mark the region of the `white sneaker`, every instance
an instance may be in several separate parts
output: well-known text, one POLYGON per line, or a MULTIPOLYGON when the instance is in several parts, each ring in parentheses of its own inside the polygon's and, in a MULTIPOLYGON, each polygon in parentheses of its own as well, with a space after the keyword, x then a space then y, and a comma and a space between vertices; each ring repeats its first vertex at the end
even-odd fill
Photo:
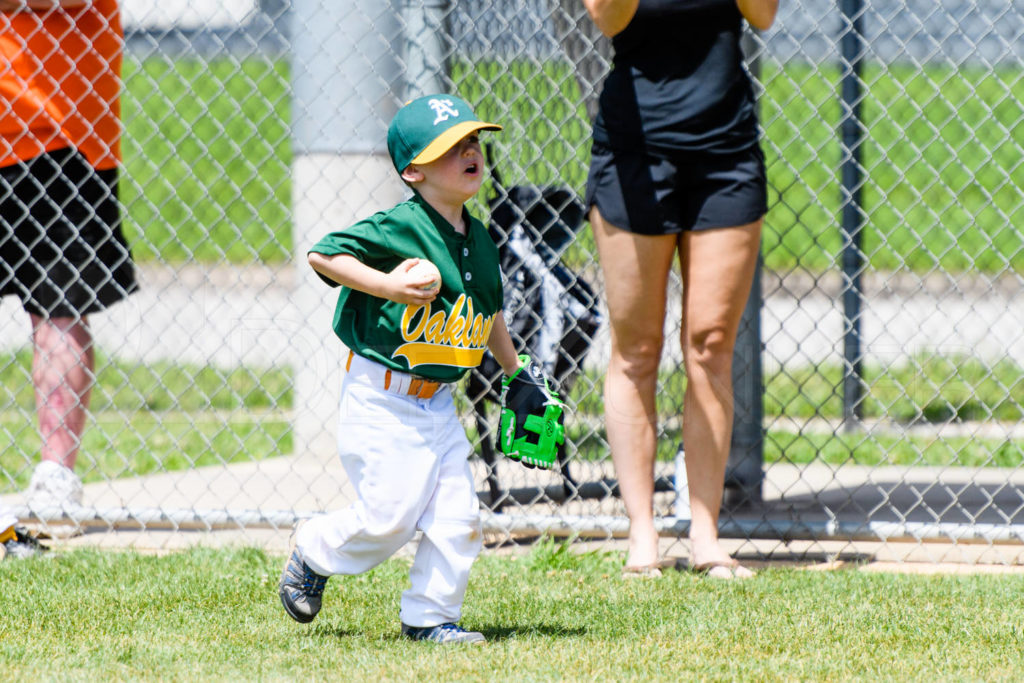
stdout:
POLYGON ((26 495, 27 502, 31 508, 38 509, 53 507, 62 508, 82 505, 83 487, 80 478, 70 469, 52 461, 43 461, 37 465, 30 480, 26 495))

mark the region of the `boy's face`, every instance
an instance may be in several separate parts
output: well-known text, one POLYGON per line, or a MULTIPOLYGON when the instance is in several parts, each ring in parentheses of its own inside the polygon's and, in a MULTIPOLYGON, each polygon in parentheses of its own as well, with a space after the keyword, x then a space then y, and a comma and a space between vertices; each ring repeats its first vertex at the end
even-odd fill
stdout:
POLYGON ((482 185, 484 174, 484 160, 478 134, 474 132, 463 138, 443 155, 434 161, 424 164, 412 164, 402 173, 402 177, 415 185, 416 189, 426 196, 438 196, 452 202, 465 203, 477 193, 482 185))

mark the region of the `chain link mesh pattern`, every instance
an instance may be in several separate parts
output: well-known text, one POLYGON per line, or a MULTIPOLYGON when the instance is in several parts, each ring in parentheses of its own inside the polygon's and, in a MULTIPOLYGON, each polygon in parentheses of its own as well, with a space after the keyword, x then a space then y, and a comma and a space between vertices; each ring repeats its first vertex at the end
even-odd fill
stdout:
MULTIPOLYGON (((560 375, 572 406, 561 470, 540 474, 493 456, 493 372, 467 382, 459 408, 478 453, 472 460, 493 541, 545 532, 609 539, 628 529, 604 435, 602 386, 608 353, 600 270, 579 203, 589 160, 589 125, 612 52, 576 0, 344 3, 345 18, 326 0, 241 0, 211 4, 126 2, 124 21, 120 202, 141 288, 124 301, 89 318, 96 360, 88 418, 74 469, 84 484, 83 507, 58 512, 31 508, 22 496, 40 456, 29 320, 12 296, 2 302, 0 407, 7 446, 0 457, 0 496, 23 516, 96 528, 282 528, 313 512, 345 505, 352 493, 330 450, 314 446, 320 433, 333 433, 333 374, 342 352, 324 322, 334 296, 314 287, 303 257, 313 237, 390 204, 402 194, 382 156, 384 126, 397 106, 428 83, 453 89, 506 130, 490 140, 497 177, 470 206, 513 243, 515 225, 557 226, 547 250, 503 264, 520 303, 518 329, 560 375), (301 51, 346 62, 310 71, 301 51)), ((1024 3, 783 0, 776 26, 745 41, 758 93, 771 191, 764 233, 758 338, 740 339, 763 358, 762 447, 757 482, 729 480, 722 531, 753 552, 859 553, 944 560, 1017 562, 1024 520, 1021 417, 1024 394, 1024 313, 1020 309, 1024 169, 1022 47, 1024 3)), ((673 278, 659 397, 660 438, 655 507, 664 535, 686 537, 686 504, 674 488, 683 386, 678 328, 681 282, 673 278)))

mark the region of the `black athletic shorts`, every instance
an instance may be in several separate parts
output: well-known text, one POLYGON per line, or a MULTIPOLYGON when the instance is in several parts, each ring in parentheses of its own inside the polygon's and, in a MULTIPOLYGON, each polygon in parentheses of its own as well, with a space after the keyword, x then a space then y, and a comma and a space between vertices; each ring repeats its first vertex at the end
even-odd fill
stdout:
POLYGON ((77 317, 101 310, 123 299, 137 288, 134 266, 121 227, 117 169, 95 170, 72 148, 43 154, 28 161, 0 168, 0 295, 17 295, 26 311, 44 317, 77 317))
POLYGON ((586 209, 597 206, 605 220, 616 227, 635 233, 655 235, 745 225, 760 219, 767 212, 767 184, 763 152, 757 144, 741 152, 728 155, 688 152, 662 157, 639 151, 618 151, 594 141, 586 192, 586 209))

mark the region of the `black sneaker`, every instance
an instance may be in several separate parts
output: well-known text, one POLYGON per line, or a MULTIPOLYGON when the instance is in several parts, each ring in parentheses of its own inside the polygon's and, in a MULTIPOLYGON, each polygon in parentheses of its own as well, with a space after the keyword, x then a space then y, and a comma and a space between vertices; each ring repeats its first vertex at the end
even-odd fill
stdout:
POLYGON ((430 627, 412 627, 403 623, 401 627, 403 636, 416 641, 426 641, 447 644, 454 643, 481 644, 486 642, 486 638, 479 632, 468 631, 453 623, 447 623, 430 627))
POLYGON ((39 555, 48 550, 36 538, 28 533, 23 527, 11 527, 8 531, 1 535, 7 539, 2 542, 3 550, 0 554, 0 558, 22 559, 39 555))
POLYGON ((298 550, 294 549, 285 566, 279 585, 279 595, 284 608, 290 617, 301 623, 310 623, 320 611, 322 593, 329 577, 317 574, 304 562, 298 550))

